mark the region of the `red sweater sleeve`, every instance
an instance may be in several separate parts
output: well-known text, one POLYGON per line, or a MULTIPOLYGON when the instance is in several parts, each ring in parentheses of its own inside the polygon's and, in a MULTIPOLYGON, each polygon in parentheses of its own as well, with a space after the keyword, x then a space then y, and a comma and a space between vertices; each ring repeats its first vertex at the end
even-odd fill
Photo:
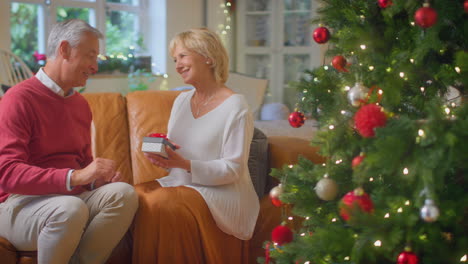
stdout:
POLYGON ((31 195, 58 194, 76 194, 84 191, 83 187, 79 186, 75 187, 72 191, 68 191, 66 187, 66 177, 70 168, 43 168, 29 164, 31 152, 29 146, 35 127, 34 118, 37 118, 31 105, 28 101, 28 95, 20 92, 12 93, 4 97, 0 104, 0 190, 3 194, 8 193, 31 195))

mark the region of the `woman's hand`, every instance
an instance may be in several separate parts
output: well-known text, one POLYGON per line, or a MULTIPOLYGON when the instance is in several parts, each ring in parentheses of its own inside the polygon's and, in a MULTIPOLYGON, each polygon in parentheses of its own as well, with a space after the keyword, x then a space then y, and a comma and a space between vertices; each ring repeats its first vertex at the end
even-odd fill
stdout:
MULTIPOLYGON (((158 166, 166 169, 173 168, 181 168, 187 171, 190 171, 190 161, 184 158, 178 153, 167 146, 165 146, 165 148, 167 155, 167 159, 159 155, 150 153, 144 153, 145 156, 154 164, 158 166)), ((178 149, 181 147, 171 141, 170 142, 178 149)))

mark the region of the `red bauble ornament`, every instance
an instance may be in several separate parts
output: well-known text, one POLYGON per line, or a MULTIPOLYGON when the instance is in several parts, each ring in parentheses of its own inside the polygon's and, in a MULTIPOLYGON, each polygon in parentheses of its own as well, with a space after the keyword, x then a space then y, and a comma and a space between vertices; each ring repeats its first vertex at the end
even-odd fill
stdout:
POLYGON ((372 201, 367 193, 366 194, 362 188, 358 188, 353 191, 348 192, 342 199, 339 204, 340 210, 340 215, 345 221, 349 220, 355 210, 359 210, 365 212, 369 212, 373 211, 374 206, 372 201))
POLYGON ((336 69, 341 72, 347 72, 349 71, 345 68, 347 65, 347 61, 343 56, 339 55, 336 55, 332 60, 332 66, 336 69))
POLYGON ((423 28, 428 28, 435 24, 437 22, 437 18, 438 16, 436 10, 432 8, 426 3, 425 3, 423 7, 418 9, 415 13, 414 17, 415 21, 416 24, 423 28))
POLYGON ((464 7, 465 13, 467 13, 468 15, 468 0, 465 0, 464 3, 464 7))
POLYGON ((382 8, 386 8, 392 5, 392 3, 393 5, 392 0, 378 0, 378 5, 382 8))
POLYGON ((299 128, 300 127, 304 124, 305 120, 305 118, 304 114, 298 111, 292 112, 289 116, 288 120, 291 126, 295 128, 299 128))
POLYGON ((397 259, 397 264, 417 264, 419 263, 419 259, 417 255, 409 250, 404 249, 406 250, 401 253, 400 253, 397 259))
POLYGON ((291 230, 286 226, 280 225, 276 227, 275 227, 272 232, 271 235, 271 240, 278 245, 280 245, 291 242, 293 239, 293 234, 291 230))
POLYGON ((283 191, 282 186, 280 183, 279 185, 275 187, 270 190, 269 196, 273 205, 276 207, 280 207, 282 204, 281 200, 279 198, 283 191))
POLYGON ((365 155, 364 154, 360 154, 360 155, 355 157, 354 159, 353 157, 352 164, 352 168, 354 168, 360 164, 361 164, 365 157, 365 155))
POLYGON ((375 136, 374 128, 381 127, 385 126, 387 118, 381 107, 375 104, 367 104, 369 105, 362 106, 357 112, 354 117, 355 126, 360 135, 367 138, 375 136))
POLYGON ((330 34, 329 30, 325 27, 319 27, 315 29, 313 33, 313 38, 317 43, 321 44, 325 43, 329 40, 330 36, 330 34))

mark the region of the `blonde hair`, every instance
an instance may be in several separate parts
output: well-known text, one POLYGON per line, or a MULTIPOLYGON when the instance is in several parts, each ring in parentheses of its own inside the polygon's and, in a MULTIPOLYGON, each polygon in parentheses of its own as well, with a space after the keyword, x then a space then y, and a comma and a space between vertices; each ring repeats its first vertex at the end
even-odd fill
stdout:
POLYGON ((169 48, 172 57, 177 46, 181 45, 189 50, 199 54, 210 60, 216 82, 224 84, 227 81, 229 73, 229 58, 226 50, 219 36, 214 32, 206 28, 195 28, 178 34, 170 41, 169 48))

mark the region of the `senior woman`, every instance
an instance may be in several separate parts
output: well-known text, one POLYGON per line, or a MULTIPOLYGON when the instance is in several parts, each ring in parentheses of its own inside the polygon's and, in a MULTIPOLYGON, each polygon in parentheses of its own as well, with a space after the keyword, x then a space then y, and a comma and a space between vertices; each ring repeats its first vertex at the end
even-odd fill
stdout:
POLYGON ((192 85, 195 89, 182 93, 175 99, 168 124, 168 139, 176 145, 176 150, 165 148, 169 155, 166 159, 154 154, 145 154, 152 163, 158 166, 169 169, 169 175, 158 180, 137 185, 136 189, 140 197, 140 207, 135 220, 133 256, 133 263, 242 263, 245 256, 241 255, 243 245, 241 240, 249 240, 252 236, 259 211, 259 202, 249 175, 248 164, 249 151, 253 133, 253 118, 243 95, 237 94, 224 85, 228 77, 228 55, 218 35, 208 29, 202 28, 179 33, 170 43, 170 53, 174 59, 176 70, 187 84, 192 85))

